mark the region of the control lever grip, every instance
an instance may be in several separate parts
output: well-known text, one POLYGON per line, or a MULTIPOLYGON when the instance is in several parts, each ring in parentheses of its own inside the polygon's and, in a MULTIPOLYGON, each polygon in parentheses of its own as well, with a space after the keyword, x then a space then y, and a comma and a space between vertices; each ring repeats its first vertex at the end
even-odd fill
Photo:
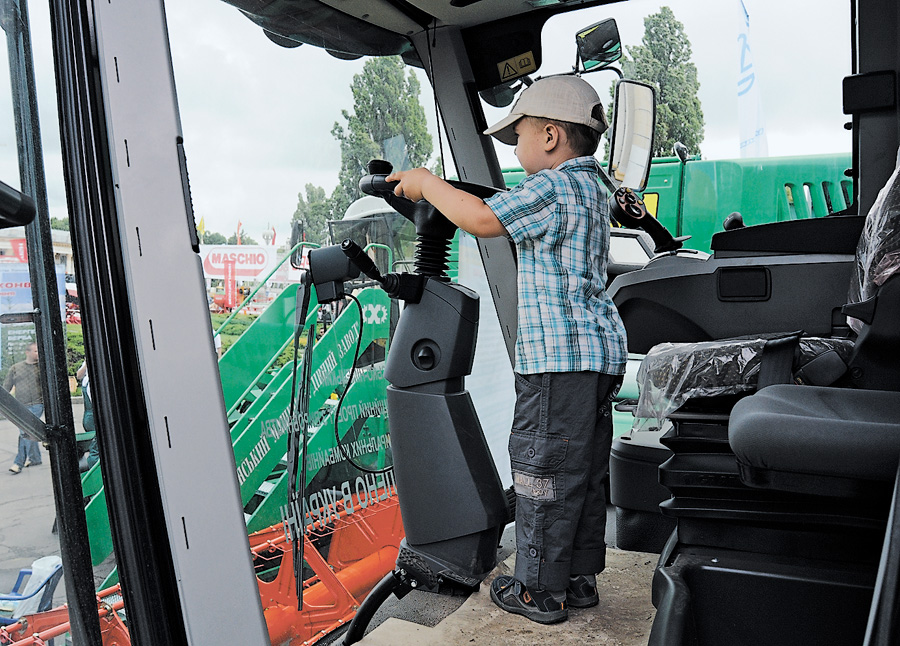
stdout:
POLYGON ((381 284, 384 282, 384 278, 370 257, 366 255, 361 247, 351 239, 347 238, 340 245, 342 251, 347 257, 363 274, 381 284))
POLYGON ((642 229, 650 235, 656 245, 654 253, 663 253, 676 251, 682 247, 684 241, 690 236, 674 238, 668 230, 655 218, 649 214, 643 201, 630 188, 620 187, 610 197, 608 201, 611 215, 614 220, 625 227, 642 229))
POLYGON ((368 195, 379 197, 384 197, 387 195, 394 196, 394 190, 400 182, 394 181, 390 182, 386 181, 387 174, 373 174, 362 177, 359 182, 359 187, 362 192, 368 195))

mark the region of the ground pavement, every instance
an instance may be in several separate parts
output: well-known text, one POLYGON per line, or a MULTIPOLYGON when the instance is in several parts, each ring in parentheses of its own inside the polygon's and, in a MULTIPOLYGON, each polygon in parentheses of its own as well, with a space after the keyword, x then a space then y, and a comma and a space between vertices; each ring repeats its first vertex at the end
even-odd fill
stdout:
MULTIPOLYGON (((48 451, 41 446, 42 464, 25 468, 18 476, 7 471, 14 461, 18 443, 18 430, 8 419, 0 419, 0 592, 10 592, 20 569, 30 567, 33 561, 43 556, 59 554, 58 536, 52 532, 55 516, 55 510, 48 451)), ((77 430, 81 431, 80 421, 83 415, 83 406, 79 398, 72 404, 77 430)), ((55 599, 58 604, 65 600, 64 583, 60 582, 55 599)))
MULTIPOLYGON (((542 626, 499 610, 489 598, 489 582, 499 574, 512 572, 514 564, 513 547, 514 533, 511 525, 506 530, 500 553, 501 563, 487 578, 479 591, 466 599, 441 597, 420 592, 412 592, 401 600, 391 597, 376 614, 361 646, 479 646, 522 646, 551 643, 560 646, 588 643, 615 646, 643 646, 647 643, 654 612, 650 599, 650 580, 658 555, 608 549, 607 570, 598 577, 601 602, 596 608, 570 611, 569 621, 553 626, 542 626)), ((55 512, 47 451, 41 448, 44 462, 41 466, 25 468, 18 476, 7 472, 17 450, 18 431, 9 420, 0 419, 0 591, 10 591, 20 569, 29 566, 36 558, 59 553, 58 537, 52 531, 55 512)), ((615 516, 610 509, 607 542, 613 544, 615 516)), ((79 431, 83 408, 80 401, 75 401, 73 411, 79 431)), ((57 605, 65 601, 64 582, 60 582, 54 600, 57 605)), ((322 639, 321 644, 337 644, 343 640, 339 633, 322 639)))

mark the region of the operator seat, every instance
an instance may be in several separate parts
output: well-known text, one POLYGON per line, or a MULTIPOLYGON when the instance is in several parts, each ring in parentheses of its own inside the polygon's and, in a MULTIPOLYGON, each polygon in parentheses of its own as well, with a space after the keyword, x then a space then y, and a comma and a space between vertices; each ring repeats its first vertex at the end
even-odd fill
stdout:
MULTIPOLYGON (((900 454, 900 363, 896 362, 900 339, 900 255, 895 251, 900 233, 900 168, 892 176, 871 209, 857 249, 857 259, 858 303, 843 310, 859 320, 857 339, 849 349, 848 370, 841 387, 771 383, 762 377, 765 358, 758 358, 757 380, 763 383, 753 395, 745 388, 731 396, 741 398, 713 422, 693 412, 687 404, 671 416, 673 427, 662 440, 673 454, 659 469, 659 479, 673 495, 659 506, 664 514, 677 519, 677 528, 664 548, 653 581, 653 598, 657 611, 649 642, 650 646, 726 643, 861 643, 865 632, 900 454)), ((699 365, 717 362, 713 354, 699 365)), ((896 576, 896 561, 886 575, 896 576)))
POLYGON ((639 370, 640 397, 635 416, 662 419, 692 399, 732 396, 731 402, 767 385, 792 382, 820 386, 836 385, 875 390, 900 390, 900 292, 900 279, 892 278, 900 267, 900 170, 899 166, 879 194, 868 215, 857 247, 856 268, 849 288, 848 303, 843 309, 851 328, 858 334, 857 339, 819 338, 801 337, 802 331, 697 343, 662 343, 650 350, 639 370))
POLYGON ((737 459, 742 481, 751 486, 813 494, 826 492, 834 496, 855 498, 891 490, 900 457, 900 313, 900 186, 900 170, 898 166, 870 210, 857 251, 857 266, 849 297, 857 302, 843 309, 852 316, 850 324, 859 334, 850 359, 851 379, 864 388, 797 388, 773 385, 735 404, 729 422, 728 439, 737 459))
POLYGON ((892 488, 900 455, 900 392, 821 387, 798 388, 792 385, 772 385, 738 402, 732 411, 729 426, 729 442, 737 459, 741 480, 751 486, 798 493, 821 494, 842 498, 885 497, 892 488))

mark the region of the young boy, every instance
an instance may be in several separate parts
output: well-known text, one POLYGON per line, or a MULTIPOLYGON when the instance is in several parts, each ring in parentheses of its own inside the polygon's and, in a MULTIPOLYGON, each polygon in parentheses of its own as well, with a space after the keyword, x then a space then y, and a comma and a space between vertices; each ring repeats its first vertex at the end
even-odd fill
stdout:
POLYGON ((608 466, 612 435, 611 402, 619 387, 627 358, 624 326, 605 289, 610 224, 603 192, 598 180, 599 166, 593 156, 607 124, 598 95, 588 83, 572 75, 540 79, 522 92, 510 115, 485 132, 512 146, 528 177, 514 190, 483 200, 456 189, 422 168, 392 174, 387 180, 400 180, 394 192, 415 201, 425 198, 460 228, 478 237, 510 236, 518 248, 518 327, 515 375, 516 403, 509 448, 517 504, 515 576, 498 576, 491 585, 491 597, 499 607, 541 623, 555 623, 567 619, 568 607, 589 607, 599 603, 595 574, 605 569, 606 501, 604 479, 608 466))

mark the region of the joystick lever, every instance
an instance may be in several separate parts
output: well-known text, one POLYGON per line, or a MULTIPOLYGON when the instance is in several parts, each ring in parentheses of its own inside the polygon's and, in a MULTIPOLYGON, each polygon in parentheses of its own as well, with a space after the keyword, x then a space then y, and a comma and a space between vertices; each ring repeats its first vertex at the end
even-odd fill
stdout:
POLYGON ((418 274, 400 273, 389 273, 383 276, 371 258, 367 255, 359 245, 349 238, 341 243, 340 248, 343 253, 356 268, 365 275, 380 284, 389 296, 411 303, 419 303, 424 289, 424 277, 418 274))
POLYGON ((363 274, 382 285, 384 284, 385 278, 380 272, 371 258, 365 254, 362 248, 350 238, 346 238, 340 245, 342 251, 347 257, 363 274))

